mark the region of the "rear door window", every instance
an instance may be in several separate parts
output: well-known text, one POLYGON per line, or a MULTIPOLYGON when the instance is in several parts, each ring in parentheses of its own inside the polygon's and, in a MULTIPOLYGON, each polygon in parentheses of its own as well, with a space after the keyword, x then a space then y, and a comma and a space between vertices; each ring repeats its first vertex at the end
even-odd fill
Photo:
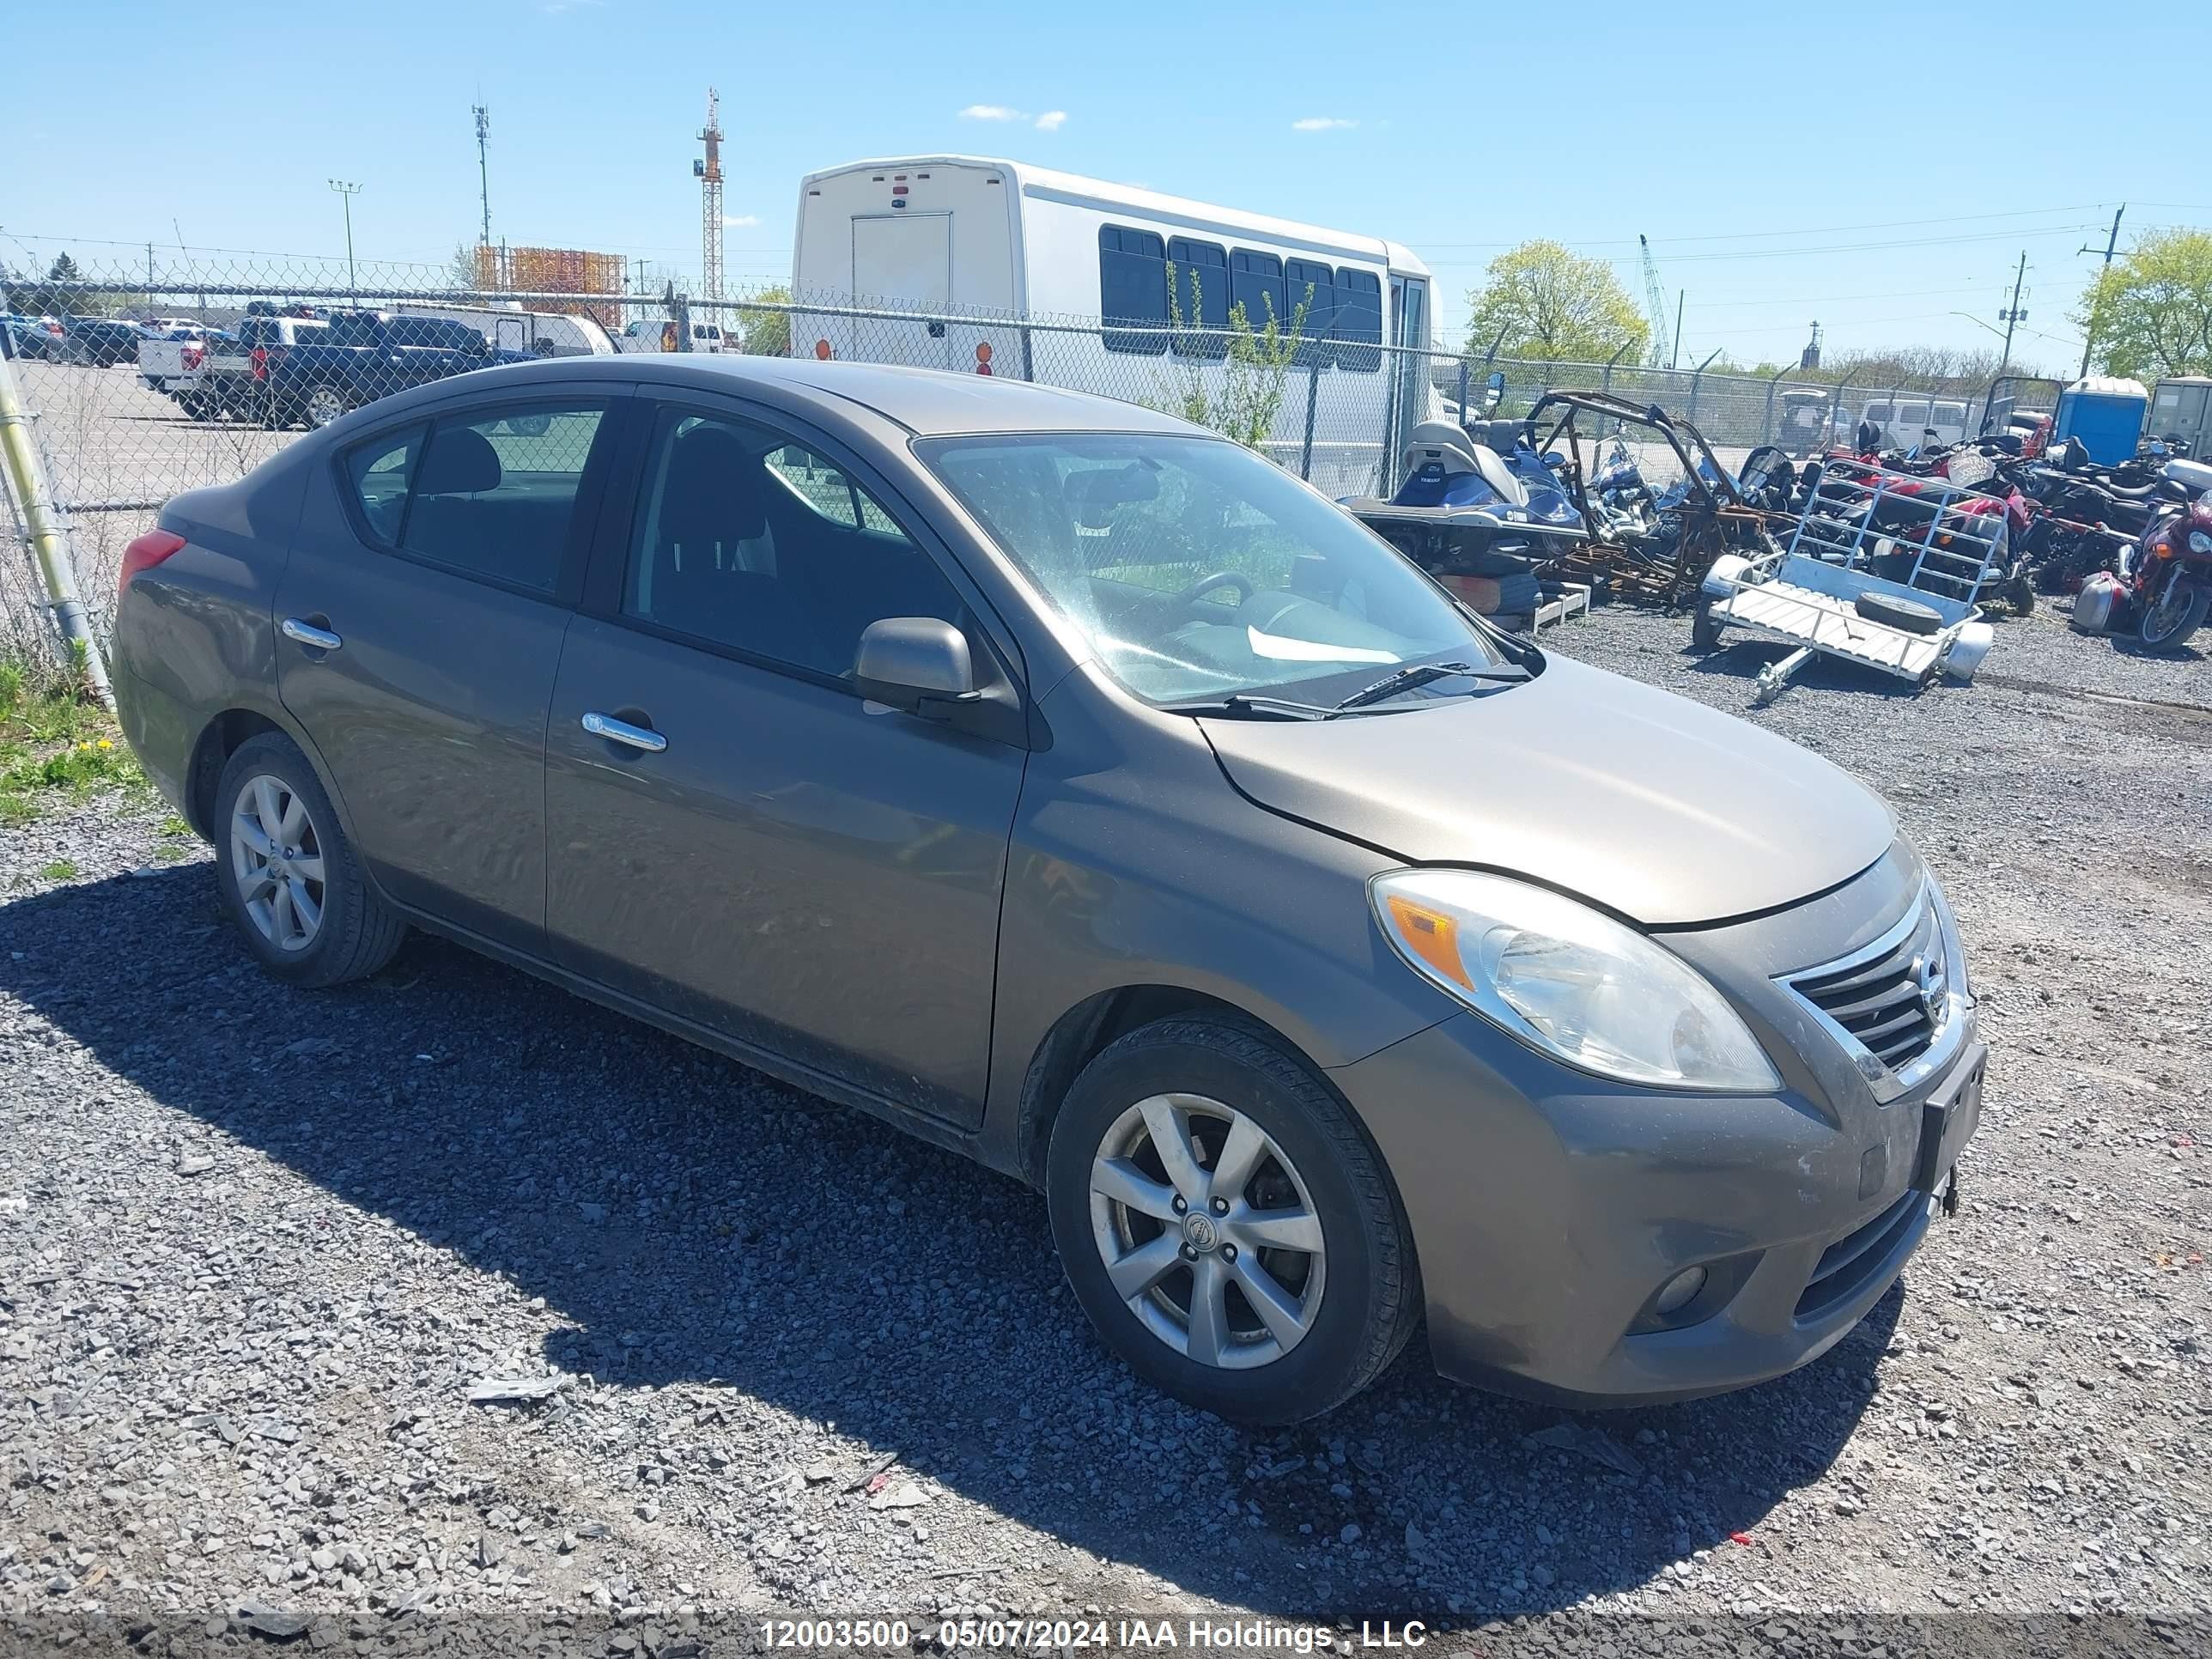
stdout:
POLYGON ((559 400, 447 416, 428 428, 371 440, 349 453, 348 472, 362 520, 402 553, 466 575, 546 597, 556 592, 576 532, 576 507, 586 471, 606 427, 605 404, 559 400), (394 518, 393 501, 404 500, 394 518))

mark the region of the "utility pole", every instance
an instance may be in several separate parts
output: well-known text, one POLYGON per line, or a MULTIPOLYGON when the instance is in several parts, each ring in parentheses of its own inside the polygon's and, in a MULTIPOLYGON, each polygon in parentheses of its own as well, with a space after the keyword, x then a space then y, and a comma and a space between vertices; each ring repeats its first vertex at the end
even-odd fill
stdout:
POLYGON ((2003 349, 1997 374, 2002 377, 2008 365, 2014 326, 2028 314, 2020 306, 2021 287, 2024 281, 2026 254, 2025 250, 2021 254, 2016 273, 2011 306, 2000 311, 2000 319, 2006 323, 2003 349))
POLYGON ((343 205, 349 273, 349 291, 352 293, 357 287, 355 267, 353 241, 350 228, 350 199, 362 189, 361 185, 332 179, 328 181, 330 187, 341 196, 343 205))
POLYGON ((491 245, 489 203, 488 164, 489 115, 488 106, 471 106, 479 153, 481 217, 480 244, 487 247, 491 245))
MULTIPOLYGON (((2098 319, 2098 302, 2093 300, 2088 319, 2085 325, 2085 341, 2081 368, 2076 379, 2087 377, 2093 352, 2098 319)), ((2108 268, 2114 256, 2118 233, 2125 206, 2124 202, 2116 211, 2102 259, 2103 267, 2108 268)), ((2086 246, 2078 252, 2083 254, 2096 252, 2093 247, 2086 246)), ((2101 270, 2099 292, 2101 298, 2101 270)))

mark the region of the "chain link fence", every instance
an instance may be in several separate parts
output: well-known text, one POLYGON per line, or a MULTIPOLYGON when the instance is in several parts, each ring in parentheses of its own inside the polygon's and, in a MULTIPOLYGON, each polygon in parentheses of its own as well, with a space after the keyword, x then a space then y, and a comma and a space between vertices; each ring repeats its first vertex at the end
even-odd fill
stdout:
MULTIPOLYGON (((785 297, 778 289, 710 300, 677 294, 487 290, 472 285, 482 273, 440 265, 179 253, 101 263, 21 243, 4 283, 6 345, 96 627, 102 627, 123 549, 176 493, 238 478, 306 432, 400 390, 490 365, 564 356, 681 349, 901 364, 1015 380, 1109 396, 1194 420, 1247 443, 1334 498, 1392 491, 1413 425, 1424 420, 1522 416, 1552 386, 1605 389, 1638 403, 1656 403, 1701 427, 1727 465, 1763 442, 1804 452, 1844 435, 1870 413, 1896 443, 1918 442, 1923 427, 1977 428, 1978 404, 1901 390, 1647 368, 1620 363, 1536 362, 1403 349, 1372 340, 1302 337, 1273 327, 1212 329, 957 309, 926 313, 860 295, 785 297), (1487 395, 1492 374, 1504 377, 1495 408, 1487 395)), ((0 569, 0 649, 25 653, 52 634, 11 501, 15 546, 0 569)))

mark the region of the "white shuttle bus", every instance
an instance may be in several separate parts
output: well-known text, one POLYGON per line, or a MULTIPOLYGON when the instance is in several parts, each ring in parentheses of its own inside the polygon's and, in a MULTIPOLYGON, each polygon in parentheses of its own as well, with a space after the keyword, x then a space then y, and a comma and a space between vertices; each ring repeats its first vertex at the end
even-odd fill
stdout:
POLYGON ((1176 327, 1225 331, 1236 304, 1255 330, 1272 314, 1286 326, 1303 302, 1306 313, 1267 447, 1272 457, 1333 496, 1388 489, 1395 470, 1384 463, 1415 422, 1443 413, 1424 362, 1379 349, 1431 347, 1431 273, 1401 245, 1001 160, 949 155, 860 162, 813 173, 802 179, 794 246, 793 294, 803 303, 949 314, 945 321, 902 321, 805 311, 793 316, 793 353, 1003 374, 1115 396, 1180 413, 1194 388, 1215 399, 1231 388, 1224 336, 1182 333, 1176 327))

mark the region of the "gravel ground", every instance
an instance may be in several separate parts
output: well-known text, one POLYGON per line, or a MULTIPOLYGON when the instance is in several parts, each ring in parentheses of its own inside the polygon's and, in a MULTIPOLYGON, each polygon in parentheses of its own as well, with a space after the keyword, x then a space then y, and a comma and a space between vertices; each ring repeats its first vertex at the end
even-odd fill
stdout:
MULTIPOLYGON (((0 1615, 156 1646, 242 1645, 313 1622, 308 1642, 434 1644, 459 1632, 653 1656, 750 1647, 763 1610, 945 1615, 1140 1611, 1488 1623, 1483 1650, 1875 1651, 1959 1648, 2000 1629, 2011 1652, 2103 1632, 2178 1651, 2212 1631, 2212 1376, 2207 1361, 2212 922, 2212 662, 2142 660, 2042 617, 2003 628, 1979 684, 1907 698, 1831 671, 1753 717, 1841 763, 1889 796, 1959 910, 1994 1057, 1983 1131, 1961 1168, 1964 1206, 1855 1334, 1793 1376, 1721 1400, 1589 1417, 1501 1400, 1436 1380, 1417 1345, 1368 1396, 1295 1432, 1241 1432, 1149 1394, 1101 1354, 1060 1279, 1042 1201, 1018 1186, 439 942, 418 939, 369 984, 300 994, 259 976, 220 921, 204 848, 160 864, 159 811, 93 806, 0 836, 0 1428, 10 1480, 0 1525, 0 1615), (538 1404, 471 1404, 484 1378, 544 1380, 538 1404), (81 873, 58 886, 37 872, 65 857, 81 873)), ((1746 710, 1759 647, 1689 656, 1686 620, 1614 611, 1548 636, 1556 647, 1730 710, 1746 710)))

